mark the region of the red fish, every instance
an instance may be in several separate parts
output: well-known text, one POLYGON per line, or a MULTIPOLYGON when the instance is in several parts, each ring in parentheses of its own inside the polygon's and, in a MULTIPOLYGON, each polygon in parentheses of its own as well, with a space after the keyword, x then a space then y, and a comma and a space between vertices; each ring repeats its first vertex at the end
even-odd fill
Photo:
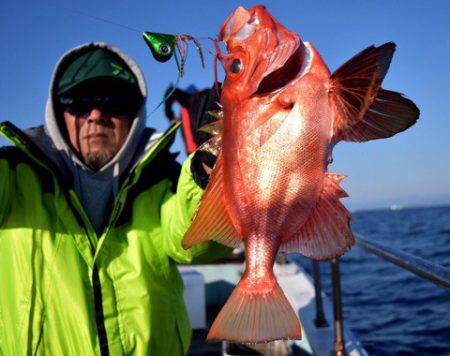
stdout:
POLYGON ((220 146, 220 153, 197 214, 183 241, 183 246, 187 248, 206 240, 214 240, 233 247, 245 243, 246 265, 245 273, 211 327, 208 338, 254 343, 280 339, 299 339, 301 335, 300 322, 276 280, 272 268, 278 251, 297 252, 314 259, 329 259, 343 254, 355 241, 349 225, 350 215, 339 199, 348 195, 338 186, 344 175, 327 172, 334 145, 340 141, 364 141, 389 137, 410 127, 418 119, 419 111, 412 101, 395 92, 382 89, 381 84, 390 64, 396 45, 390 42, 378 47, 371 46, 358 54, 331 74, 318 52, 310 43, 302 41, 299 35, 285 28, 267 12, 263 5, 247 10, 240 6, 222 25, 219 39, 226 43, 228 54, 219 56, 226 73, 221 99, 223 118, 213 126, 224 128, 206 146, 220 146))

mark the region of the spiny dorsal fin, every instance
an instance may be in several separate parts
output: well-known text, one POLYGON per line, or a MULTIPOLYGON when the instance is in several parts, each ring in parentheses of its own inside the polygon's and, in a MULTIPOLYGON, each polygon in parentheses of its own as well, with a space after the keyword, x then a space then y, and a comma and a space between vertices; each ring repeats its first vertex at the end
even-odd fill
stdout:
POLYGON ((219 119, 219 120, 206 124, 202 126, 198 129, 199 131, 204 132, 213 136, 217 135, 221 133, 223 129, 223 120, 219 119))
POLYGON ((217 134, 210 139, 206 141, 200 146, 196 149, 198 150, 207 152, 217 157, 219 154, 221 150, 221 146, 222 136, 221 134, 217 134))
POLYGON ((212 110, 208 111, 208 114, 211 116, 216 119, 222 119, 223 117, 223 111, 222 109, 218 109, 216 110, 212 110))

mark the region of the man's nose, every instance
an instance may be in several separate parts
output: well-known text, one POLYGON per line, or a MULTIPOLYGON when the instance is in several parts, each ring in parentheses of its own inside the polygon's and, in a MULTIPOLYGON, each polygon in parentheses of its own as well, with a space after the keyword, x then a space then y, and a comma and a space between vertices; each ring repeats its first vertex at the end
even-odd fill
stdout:
POLYGON ((88 119, 88 122, 101 122, 105 120, 105 116, 102 111, 101 108, 93 108, 90 112, 87 119, 88 119))

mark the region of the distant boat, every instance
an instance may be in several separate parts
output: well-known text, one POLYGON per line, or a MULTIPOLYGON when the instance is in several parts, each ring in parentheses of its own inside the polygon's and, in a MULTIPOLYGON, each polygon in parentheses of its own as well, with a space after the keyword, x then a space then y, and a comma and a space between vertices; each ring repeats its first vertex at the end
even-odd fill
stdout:
POLYGON ((390 206, 390 210, 392 211, 396 211, 403 210, 404 208, 404 206, 399 204, 394 204, 390 206))

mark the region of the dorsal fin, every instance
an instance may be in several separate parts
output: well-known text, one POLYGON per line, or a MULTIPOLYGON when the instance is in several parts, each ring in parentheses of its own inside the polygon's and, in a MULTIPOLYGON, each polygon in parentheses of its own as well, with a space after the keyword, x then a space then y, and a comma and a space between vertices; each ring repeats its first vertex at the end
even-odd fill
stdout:
MULTIPOLYGON (((198 130, 209 134, 213 136, 217 135, 222 133, 223 127, 223 121, 224 120, 221 119, 214 121, 204 125, 199 128, 198 130)), ((212 116, 211 112, 207 112, 212 116)))
POLYGON ((221 134, 217 134, 208 140, 204 142, 201 146, 196 149, 199 151, 204 151, 209 153, 215 156, 216 157, 218 156, 221 150, 221 144, 222 136, 221 134))

